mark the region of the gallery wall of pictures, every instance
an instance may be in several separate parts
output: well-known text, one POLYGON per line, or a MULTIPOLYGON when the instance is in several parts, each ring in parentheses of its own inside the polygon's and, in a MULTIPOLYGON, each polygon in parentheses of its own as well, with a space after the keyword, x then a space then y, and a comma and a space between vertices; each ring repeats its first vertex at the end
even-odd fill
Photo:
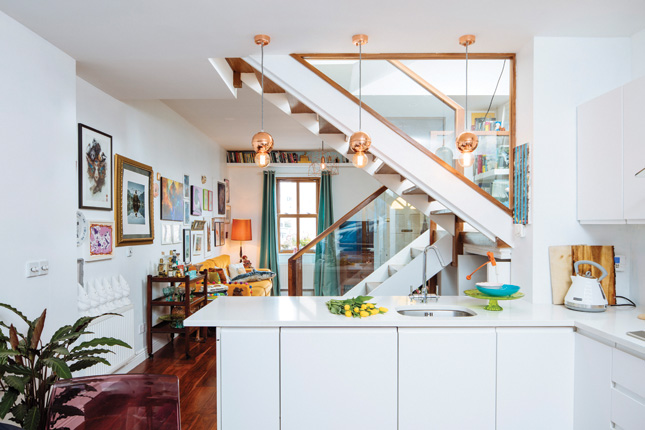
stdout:
POLYGON ((114 152, 112 135, 87 125, 78 123, 78 183, 77 246, 83 248, 83 257, 86 262, 112 259, 116 247, 146 245, 158 243, 176 251, 185 263, 196 263, 217 254, 217 248, 225 245, 227 236, 226 225, 230 223, 231 216, 229 180, 213 181, 213 188, 208 187, 208 177, 195 175, 193 181, 188 173, 180 177, 168 177, 156 171, 143 160, 135 160, 114 152), (91 215, 91 221, 87 221, 85 210, 105 211, 105 216, 91 215), (155 221, 159 224, 155 238, 155 221))

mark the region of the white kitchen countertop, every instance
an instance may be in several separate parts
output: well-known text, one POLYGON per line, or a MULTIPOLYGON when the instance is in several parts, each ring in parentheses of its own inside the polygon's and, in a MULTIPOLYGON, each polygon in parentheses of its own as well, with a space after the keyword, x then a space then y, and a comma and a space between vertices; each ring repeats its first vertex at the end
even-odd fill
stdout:
POLYGON ((349 318, 342 315, 334 315, 329 312, 324 302, 336 297, 283 296, 279 297, 225 297, 217 299, 186 319, 183 323, 187 326, 225 327, 575 327, 582 332, 614 343, 645 357, 645 342, 627 335, 626 331, 645 330, 645 320, 639 320, 636 316, 645 312, 645 307, 610 307, 606 312, 596 313, 579 312, 566 309, 563 305, 533 304, 523 299, 498 302, 505 310, 497 312, 483 310, 488 301, 462 296, 442 296, 437 303, 430 301, 427 305, 416 303, 406 296, 390 296, 374 297, 370 302, 389 308, 389 313, 362 318, 349 318), (466 307, 476 312, 477 316, 465 317, 422 317, 404 316, 397 313, 396 309, 405 306, 432 307, 466 307))

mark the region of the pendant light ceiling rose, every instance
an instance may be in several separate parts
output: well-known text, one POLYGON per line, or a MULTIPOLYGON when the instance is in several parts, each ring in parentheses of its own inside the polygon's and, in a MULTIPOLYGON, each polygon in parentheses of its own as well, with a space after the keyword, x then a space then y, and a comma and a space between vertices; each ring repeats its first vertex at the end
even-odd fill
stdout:
POLYGON ((463 46, 468 46, 474 44, 476 40, 476 38, 474 35, 470 34, 471 35, 464 35, 459 38, 459 44, 463 46))
MULTIPOLYGON (((456 141, 456 146, 459 152, 466 154, 474 152, 478 145, 478 136, 468 130, 468 121, 466 117, 465 127, 465 131, 459 134, 456 141)), ((466 48, 466 105, 465 114, 468 115, 468 47, 476 42, 476 38, 473 34, 469 35, 464 35, 459 38, 459 44, 466 48)), ((465 165, 460 160, 460 164, 465 165)))
POLYGON ((357 34, 353 36, 352 37, 352 41, 355 46, 364 45, 368 43, 368 36, 364 34, 357 34))
POLYGON ((265 46, 269 44, 271 40, 270 37, 270 36, 263 34, 259 34, 255 36, 254 35, 254 40, 257 45, 265 46))

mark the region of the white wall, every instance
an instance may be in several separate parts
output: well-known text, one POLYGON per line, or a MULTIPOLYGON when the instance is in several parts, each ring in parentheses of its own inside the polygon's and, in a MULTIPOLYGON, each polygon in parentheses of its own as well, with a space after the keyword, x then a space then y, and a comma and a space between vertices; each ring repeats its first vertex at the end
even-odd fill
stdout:
POLYGON ((634 34, 631 38, 631 50, 632 72, 632 80, 642 76, 645 76, 645 29, 644 29, 634 34))
MULTIPOLYGON (((77 183, 74 163, 76 159, 76 135, 75 60, 0 11, 0 56, 3 60, 0 69, 0 144, 2 148, 2 166, 0 173, 2 210, 0 214, 0 259, 5 269, 0 289, 0 301, 17 307, 31 319, 36 318, 44 308, 48 308, 45 336, 49 336, 61 325, 75 321, 76 314, 75 210, 77 201, 77 183), (26 279, 25 264, 28 260, 49 259, 50 275, 26 279)), ((7 310, 0 309, 0 321, 16 322, 7 310)))
MULTIPOLYGON (((614 245, 617 253, 626 255, 630 259, 632 246, 638 246, 633 242, 634 230, 638 231, 643 227, 611 226, 586 226, 578 223, 576 217, 576 106, 627 82, 631 79, 631 42, 629 38, 541 38, 534 38, 533 120, 534 130, 532 185, 533 189, 532 216, 533 222, 533 272, 532 276, 533 302, 548 303, 551 299, 549 274, 548 247, 555 245, 577 244, 600 245, 614 245)), ((636 287, 629 291, 629 273, 618 273, 617 278, 617 289, 619 294, 634 296, 636 287)), ((518 268, 514 259, 514 265, 516 274, 518 268)), ((603 204, 600 197, 598 204, 603 204)))
MULTIPOLYGON (((113 136, 113 152, 151 166, 156 174, 181 182, 184 174, 190 175, 190 184, 214 191, 215 199, 217 192, 217 181, 222 181, 226 177, 225 151, 160 101, 141 101, 124 103, 99 90, 82 79, 77 78, 77 121, 113 136), (201 183, 201 175, 208 177, 205 185, 201 183)), ((95 279, 121 274, 130 285, 135 314, 135 328, 145 321, 145 294, 146 276, 154 273, 162 251, 168 254, 171 248, 183 253, 182 244, 161 245, 161 224, 176 224, 168 221, 160 221, 160 196, 154 199, 154 217, 155 239, 153 244, 116 248, 114 259, 85 263, 85 279, 95 279), (127 257, 126 252, 131 247, 133 252, 132 257, 127 257)), ((114 220, 114 212, 82 210, 88 220, 114 220)), ((222 248, 212 246, 210 253, 194 258, 192 262, 198 262, 220 254, 222 248)), ((139 351, 145 345, 145 336, 137 334, 135 338, 135 351, 139 351)), ((194 217, 190 220, 201 219, 210 221, 213 215, 211 211, 204 211, 202 216, 194 217)), ((86 253, 87 242, 76 250, 76 255, 82 259, 86 253)), ((159 335, 157 340, 165 343, 167 336, 159 335)), ((182 228, 190 228, 180 223, 182 228)))

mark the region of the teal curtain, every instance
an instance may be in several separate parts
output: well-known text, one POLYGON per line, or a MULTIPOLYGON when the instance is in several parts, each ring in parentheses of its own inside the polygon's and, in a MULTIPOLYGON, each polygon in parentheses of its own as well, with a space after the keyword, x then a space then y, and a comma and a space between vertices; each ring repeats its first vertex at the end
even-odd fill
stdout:
MULTIPOLYGON (((316 245, 314 276, 314 288, 316 296, 337 296, 340 294, 338 265, 336 249, 335 232, 333 232, 316 245)), ((320 234, 334 223, 332 191, 331 175, 327 172, 323 172, 321 178, 318 215, 317 234, 320 234)))
POLYGON ((278 272, 279 265, 278 260, 277 220, 276 197, 276 183, 274 171, 264 171, 263 188, 262 216, 259 267, 269 269, 276 274, 273 281, 272 295, 280 296, 280 286, 278 272))

